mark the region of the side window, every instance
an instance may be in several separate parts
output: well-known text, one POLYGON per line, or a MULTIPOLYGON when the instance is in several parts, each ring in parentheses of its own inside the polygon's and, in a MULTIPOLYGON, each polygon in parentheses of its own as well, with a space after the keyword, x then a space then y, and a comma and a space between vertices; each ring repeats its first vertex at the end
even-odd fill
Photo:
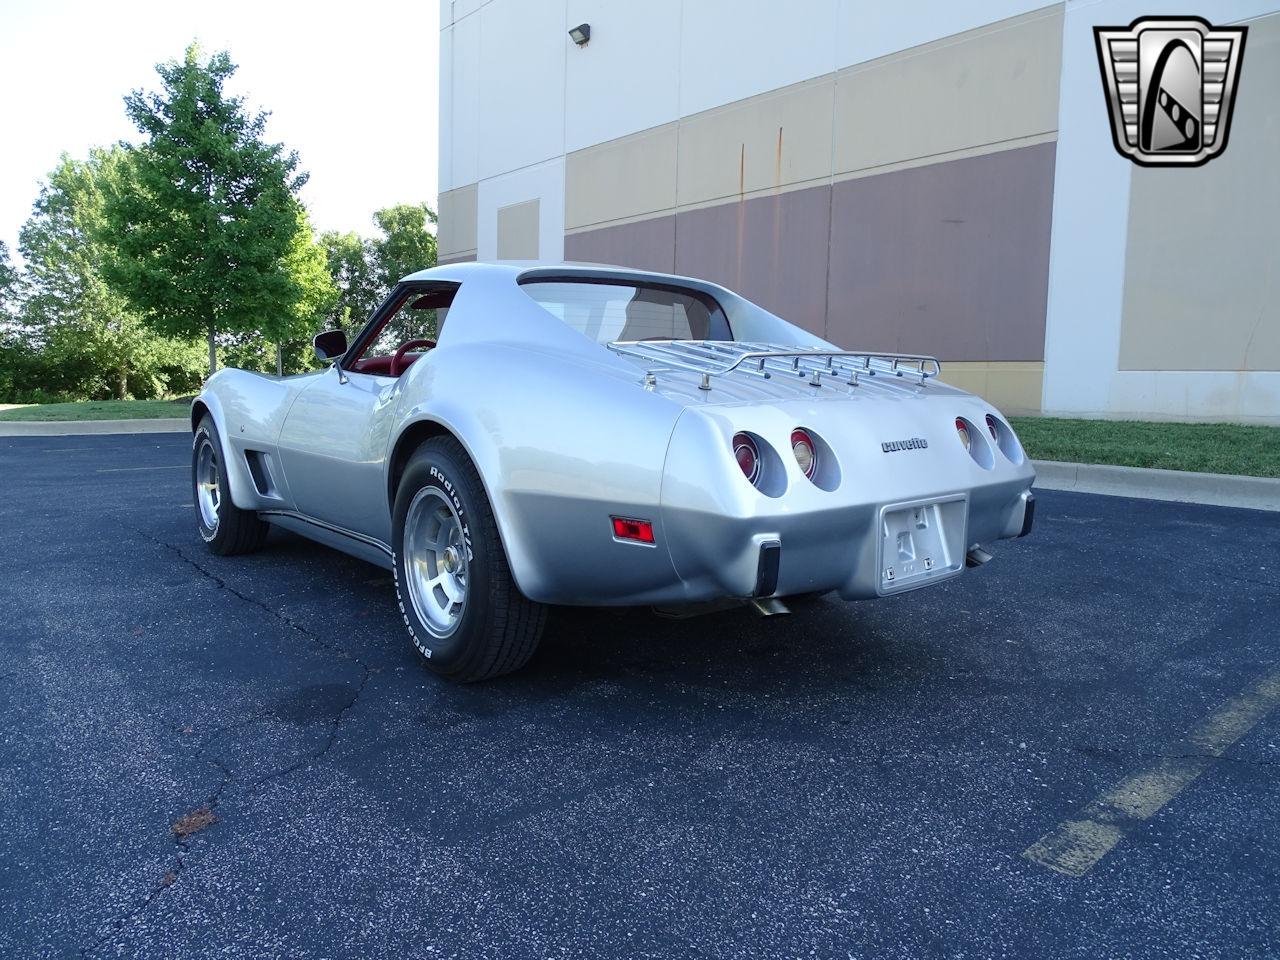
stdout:
MULTIPOLYGON (((356 354, 350 355, 344 361, 344 367, 353 372, 386 375, 389 371, 390 361, 401 345, 412 340, 437 340, 457 288, 456 284, 415 285, 397 292, 388 312, 383 312, 371 334, 368 329, 360 335, 366 338, 356 354)), ((416 359, 422 351, 420 346, 409 355, 406 365, 416 359)))
POLYGON ((390 317, 383 323, 376 336, 362 354, 364 358, 392 355, 401 343, 414 339, 436 339, 454 295, 453 289, 429 291, 409 289, 401 298, 390 317))

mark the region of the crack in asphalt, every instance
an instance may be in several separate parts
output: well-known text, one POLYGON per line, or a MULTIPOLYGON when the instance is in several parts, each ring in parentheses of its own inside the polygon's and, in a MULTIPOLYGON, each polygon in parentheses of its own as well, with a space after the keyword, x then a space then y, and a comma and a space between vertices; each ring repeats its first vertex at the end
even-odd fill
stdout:
MULTIPOLYGON (((260 609, 304 637, 314 646, 336 655, 358 667, 362 674, 350 700, 336 711, 331 720, 328 734, 323 745, 294 762, 243 784, 251 791, 271 782, 280 780, 323 759, 335 745, 341 724, 357 704, 375 669, 341 645, 322 639, 282 611, 273 608, 257 598, 243 593, 185 553, 181 548, 139 530, 134 532, 163 548, 171 551, 205 578, 242 601, 260 609)), ((173 839, 178 852, 171 868, 134 907, 112 922, 109 929, 80 951, 81 957, 89 957, 106 945, 129 921, 143 913, 169 888, 175 884, 187 867, 185 855, 191 852, 191 839, 174 834, 173 839)), ((222 780, 202 804, 214 813, 228 789, 237 785, 237 778, 220 758, 207 754, 224 736, 277 716, 275 709, 266 709, 215 730, 208 734, 193 755, 193 759, 204 759, 222 772, 222 780)), ((182 727, 174 730, 181 734, 182 727)))
POLYGON ((1264 768, 1280 767, 1280 761, 1233 756, 1202 751, 1171 752, 1161 751, 1148 751, 1091 745, 1074 745, 1073 750, 1088 755, 1127 759, 1162 760, 1201 760, 1214 763, 1224 762, 1244 766, 1264 768))

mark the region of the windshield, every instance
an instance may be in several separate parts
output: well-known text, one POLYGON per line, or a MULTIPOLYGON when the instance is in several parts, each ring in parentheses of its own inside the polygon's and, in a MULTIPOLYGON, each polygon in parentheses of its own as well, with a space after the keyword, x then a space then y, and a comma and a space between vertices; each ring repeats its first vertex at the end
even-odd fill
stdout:
POLYGON ((658 285, 569 280, 531 280, 522 283, 522 289, 546 310, 577 331, 598 342, 657 340, 733 340, 724 312, 714 299, 698 291, 658 285))

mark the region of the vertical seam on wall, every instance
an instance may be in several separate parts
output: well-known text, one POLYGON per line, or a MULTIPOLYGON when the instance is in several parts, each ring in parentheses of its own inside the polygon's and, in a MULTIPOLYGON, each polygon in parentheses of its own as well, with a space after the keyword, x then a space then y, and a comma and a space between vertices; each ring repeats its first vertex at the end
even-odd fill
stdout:
MULTIPOLYGON (((830 288, 831 278, 834 223, 834 185, 837 127, 837 99, 839 76, 839 68, 833 62, 832 79, 831 134, 829 149, 828 200, 828 233, 827 252, 825 262, 825 278, 822 338, 830 342, 830 288)), ((836 20, 833 24, 833 36, 839 27, 839 16, 837 12, 836 20)))
MULTIPOLYGON (((563 54, 562 83, 562 102, 561 163, 561 205, 562 215, 560 231, 560 255, 559 260, 563 262, 566 258, 566 238, 568 187, 568 177, 567 128, 569 115, 567 104, 569 44, 562 44, 563 54)), ((568 0, 562 4, 561 26, 567 35, 567 29, 563 26, 567 22, 568 0)), ((540 259, 543 254, 541 240, 541 223, 539 214, 538 235, 540 259)))
POLYGON ((1062 5, 1062 21, 1059 52, 1058 83, 1058 100, 1055 118, 1056 131, 1054 141, 1053 184, 1050 194, 1048 257, 1045 296, 1044 321, 1041 355, 1041 381, 1039 410, 1042 415, 1046 408, 1046 391, 1049 380, 1048 355, 1050 340, 1050 319, 1054 297, 1054 246, 1056 222, 1055 212, 1058 183, 1058 165, 1061 154, 1061 140, 1065 84, 1064 79, 1067 61, 1068 24, 1065 1, 1062 5))
POLYGON ((683 120, 682 79, 683 71, 682 66, 685 0, 681 0, 678 11, 677 38, 677 63, 676 68, 677 90, 677 99, 675 141, 675 192, 672 209, 672 260, 671 273, 676 274, 680 273, 678 253, 679 219, 679 189, 680 185, 679 172, 679 163, 683 120))
MULTIPOLYGON (((473 169, 476 186, 476 205, 475 220, 476 242, 476 259, 481 260, 479 243, 481 230, 480 229, 481 207, 479 203, 479 188, 484 178, 480 178, 480 150, 481 128, 477 124, 476 135, 476 151, 473 169)), ((477 58, 482 61, 484 50, 483 16, 478 16, 475 25, 477 58)), ((477 74, 475 95, 476 113, 479 117, 482 98, 480 80, 477 74)), ((494 236, 493 255, 496 260, 497 237, 496 208, 494 218, 494 236)), ((485 4, 481 4, 476 11, 477 15, 485 4)))

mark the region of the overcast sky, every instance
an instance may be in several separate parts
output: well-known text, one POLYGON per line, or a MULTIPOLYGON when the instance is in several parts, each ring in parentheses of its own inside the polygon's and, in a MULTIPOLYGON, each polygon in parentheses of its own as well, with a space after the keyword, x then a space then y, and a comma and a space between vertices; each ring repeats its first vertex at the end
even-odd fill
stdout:
POLYGON ((302 194, 316 228, 372 232, 371 211, 396 202, 435 201, 437 188, 438 0, 366 0, 344 4, 271 0, 0 0, 0 103, 5 134, 0 150, 0 238, 16 253, 17 234, 45 177, 63 151, 82 158, 90 147, 136 137, 124 113, 122 97, 134 88, 158 86, 155 63, 178 58, 193 38, 207 51, 226 49, 240 68, 231 82, 231 93, 246 95, 251 106, 271 111, 267 136, 296 150, 311 177, 302 194))

